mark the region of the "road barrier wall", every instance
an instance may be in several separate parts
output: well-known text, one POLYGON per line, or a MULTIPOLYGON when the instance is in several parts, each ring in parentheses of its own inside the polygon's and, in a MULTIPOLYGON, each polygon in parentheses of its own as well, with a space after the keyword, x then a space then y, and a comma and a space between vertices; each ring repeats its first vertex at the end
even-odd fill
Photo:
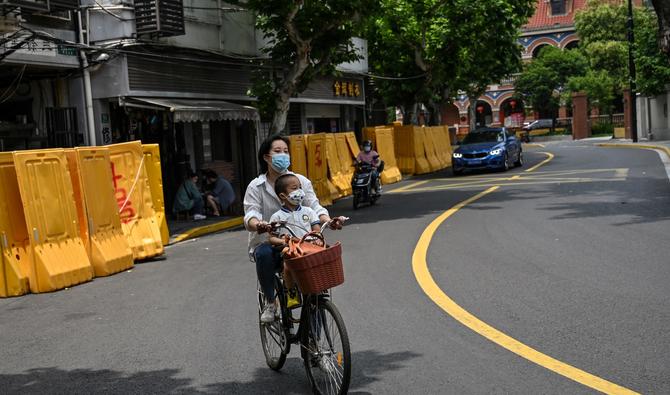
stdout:
POLYGON ((96 277, 107 276, 133 267, 133 254, 123 233, 114 193, 114 189, 110 181, 112 179, 109 152, 107 148, 79 148, 70 150, 66 150, 79 222, 80 232, 83 241, 96 277))
POLYGON ((332 205, 331 187, 329 187, 328 172, 326 154, 326 140, 325 133, 309 135, 307 139, 307 169, 308 167, 307 177, 311 180, 316 194, 319 199, 321 204, 325 206, 332 205))
POLYGON ((32 264, 28 271, 30 291, 35 293, 53 291, 91 280, 93 276, 93 270, 83 243, 79 235, 78 221, 72 185, 64 150, 60 149, 14 152, 14 162, 32 253, 32 264))
POLYGON ((32 264, 32 253, 14 164, 13 153, 0 153, 0 281, 0 297, 20 296, 29 292, 28 274, 32 264))
POLYGON ((150 190, 155 211, 156 211, 156 218, 159 226, 161 237, 161 241, 164 246, 168 244, 170 235, 165 210, 165 203, 163 191, 163 185, 160 154, 160 148, 158 144, 142 144, 146 170, 149 182, 150 190))
POLYGON ((349 132, 345 133, 338 133, 334 135, 340 166, 340 171, 341 171, 345 189, 342 191, 344 196, 348 196, 352 194, 351 181, 355 170, 354 163, 354 159, 357 154, 352 151, 348 143, 348 134, 355 142, 355 137, 353 132, 349 132))
POLYGON ((304 135, 289 135, 290 144, 291 170, 295 173, 306 175, 308 174, 307 158, 307 154, 306 139, 304 135))
POLYGON ((144 157, 142 144, 138 141, 107 146, 110 153, 112 172, 112 182, 114 187, 116 200, 123 231, 133 252, 134 257, 137 261, 161 255, 164 251, 160 227, 154 206, 146 170, 144 164, 144 157))
POLYGON ((384 170, 381 175, 382 184, 390 184, 398 182, 403 178, 397 163, 396 157, 393 127, 386 127, 384 128, 377 128, 374 133, 375 139, 375 144, 381 160, 385 162, 384 170))

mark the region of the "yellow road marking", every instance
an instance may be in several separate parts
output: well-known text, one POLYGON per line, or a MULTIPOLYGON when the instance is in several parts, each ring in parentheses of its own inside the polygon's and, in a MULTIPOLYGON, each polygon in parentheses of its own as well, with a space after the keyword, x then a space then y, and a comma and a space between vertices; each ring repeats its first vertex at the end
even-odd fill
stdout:
MULTIPOLYGON (((498 186, 510 186, 533 185, 578 183, 595 182, 616 182, 625 181, 625 178, 568 178, 564 179, 541 181, 517 182, 501 184, 503 183, 491 183, 472 185, 455 186, 451 185, 446 185, 427 187, 419 188, 404 192, 405 193, 414 193, 445 190, 467 188, 472 188, 498 186)), ((525 177, 519 179, 523 180, 526 179, 525 177)))
POLYGON ((428 182, 428 180, 423 180, 425 181, 419 181, 393 190, 388 193, 395 193, 400 192, 413 188, 417 186, 422 185, 428 182))
POLYGON ((428 248, 436 231, 443 222, 463 207, 499 189, 499 185, 487 189, 447 210, 430 223, 420 237, 412 256, 412 268, 418 283, 429 298, 447 313, 462 324, 489 340, 510 351, 526 359, 558 374, 596 390, 610 394, 637 394, 635 392, 565 363, 540 352, 511 337, 482 321, 464 309, 443 292, 433 278, 428 268, 427 259, 428 248))
POLYGON ((531 172, 552 160, 554 157, 554 155, 548 152, 540 152, 549 156, 548 157, 548 158, 536 165, 524 171, 527 172, 531 172))

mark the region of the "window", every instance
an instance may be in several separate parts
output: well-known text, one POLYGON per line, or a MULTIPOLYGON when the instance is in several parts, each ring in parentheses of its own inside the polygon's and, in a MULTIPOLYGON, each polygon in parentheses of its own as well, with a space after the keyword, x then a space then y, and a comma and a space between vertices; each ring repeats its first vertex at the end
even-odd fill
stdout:
POLYGON ((551 14, 552 16, 561 15, 565 15, 567 11, 566 0, 550 0, 551 10, 551 14))

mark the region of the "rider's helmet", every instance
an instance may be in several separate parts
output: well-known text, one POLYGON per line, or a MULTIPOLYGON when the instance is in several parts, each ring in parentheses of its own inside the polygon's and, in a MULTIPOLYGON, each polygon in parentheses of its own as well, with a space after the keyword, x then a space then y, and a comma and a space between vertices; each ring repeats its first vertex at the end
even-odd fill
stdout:
POLYGON ((370 152, 372 148, 372 142, 369 140, 364 140, 362 146, 364 151, 366 152, 370 152))

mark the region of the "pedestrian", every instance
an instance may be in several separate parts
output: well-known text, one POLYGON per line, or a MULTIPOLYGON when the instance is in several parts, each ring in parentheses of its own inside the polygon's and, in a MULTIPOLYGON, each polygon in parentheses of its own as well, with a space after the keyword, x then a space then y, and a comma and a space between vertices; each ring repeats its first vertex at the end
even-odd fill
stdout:
POLYGON ((235 193, 232 186, 229 181, 222 176, 220 176, 214 171, 210 169, 204 171, 207 192, 205 194, 207 204, 212 213, 212 215, 216 217, 220 216, 223 211, 224 213, 236 199, 235 193))
POLYGON ((173 213, 177 214, 187 212, 193 215, 194 220, 201 220, 207 217, 203 215, 204 207, 204 203, 200 192, 197 186, 198 179, 198 175, 189 169, 187 176, 178 189, 176 193, 173 205, 173 213))

